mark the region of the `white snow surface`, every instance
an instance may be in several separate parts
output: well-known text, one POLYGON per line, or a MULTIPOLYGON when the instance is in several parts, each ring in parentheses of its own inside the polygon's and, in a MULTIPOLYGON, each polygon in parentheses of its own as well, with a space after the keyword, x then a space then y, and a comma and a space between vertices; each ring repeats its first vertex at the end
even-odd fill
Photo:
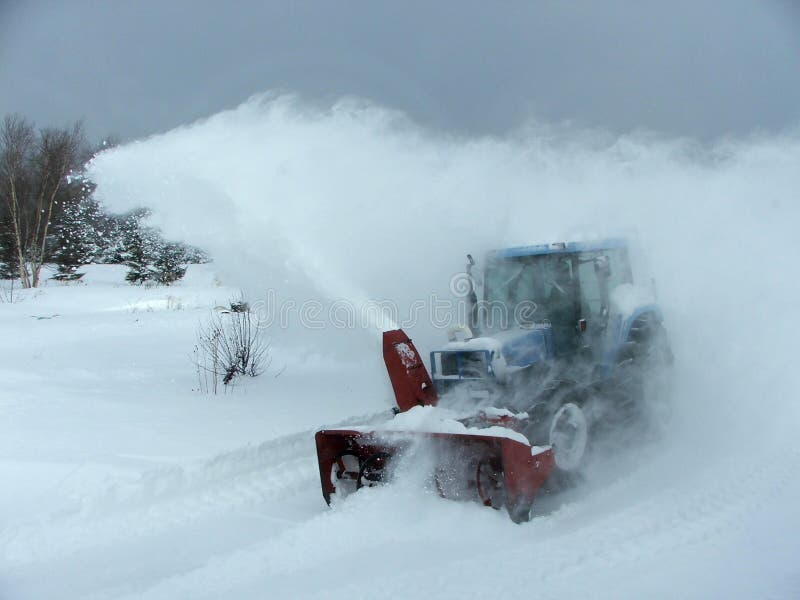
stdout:
MULTIPOLYGON (((701 144, 640 133, 623 136, 534 124, 505 138, 449 139, 424 131, 393 112, 351 100, 320 110, 289 97, 262 97, 198 123, 108 151, 92 167, 104 201, 116 210, 147 203, 168 235, 207 247, 216 262, 191 268, 185 280, 172 288, 131 288, 118 267, 90 267, 84 283, 66 286, 50 282, 39 291, 0 295, 0 598, 465 598, 799 598, 800 594, 800 404, 797 391, 796 262, 800 253, 800 137, 795 133, 701 144), (322 501, 312 433, 319 427, 376 426, 388 420, 392 397, 380 353, 379 330, 403 321, 416 300, 445 299, 465 254, 495 247, 618 235, 632 239, 637 278, 654 276, 676 357, 670 417, 660 438, 594 462, 583 484, 568 494, 541 499, 539 513, 529 524, 515 525, 502 512, 439 498, 421 476, 400 478, 390 486, 362 490, 330 509, 322 501), (325 313, 322 328, 296 317, 269 327, 274 362, 267 373, 217 396, 200 393, 191 359, 196 324, 242 289, 252 305, 275 291, 277 303, 396 301, 398 310, 370 313, 363 327, 340 327, 325 313)), ((423 355, 446 340, 447 325, 426 312, 406 328, 423 355)))

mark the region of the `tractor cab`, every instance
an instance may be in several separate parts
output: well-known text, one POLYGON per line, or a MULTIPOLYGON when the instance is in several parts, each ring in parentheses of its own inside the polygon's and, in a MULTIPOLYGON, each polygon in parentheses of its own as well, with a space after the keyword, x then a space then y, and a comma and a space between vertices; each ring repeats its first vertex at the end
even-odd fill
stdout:
POLYGON ((647 295, 634 286, 626 242, 613 239, 594 242, 573 242, 517 247, 493 251, 487 256, 481 277, 473 276, 474 261, 470 257, 467 269, 472 285, 469 295, 468 325, 460 340, 452 335, 448 344, 431 353, 432 378, 437 390, 443 391, 466 382, 471 390, 497 390, 497 384, 510 383, 532 367, 536 371, 578 374, 578 362, 589 372, 609 372, 607 365, 613 362, 632 322, 630 318, 637 316, 645 305, 657 312, 647 295))
POLYGON ((610 291, 621 284, 633 282, 625 242, 613 240, 594 244, 564 243, 513 248, 493 252, 489 255, 484 274, 484 301, 475 311, 477 321, 472 324, 482 334, 494 334, 516 328, 521 329, 550 328, 552 333, 552 356, 564 356, 573 354, 591 338, 603 330, 607 324, 610 302, 610 291))

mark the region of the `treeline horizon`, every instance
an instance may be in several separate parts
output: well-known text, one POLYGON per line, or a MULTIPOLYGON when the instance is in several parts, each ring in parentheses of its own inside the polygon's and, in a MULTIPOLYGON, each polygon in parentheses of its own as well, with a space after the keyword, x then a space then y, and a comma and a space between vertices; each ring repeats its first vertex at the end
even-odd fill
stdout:
POLYGON ((126 278, 131 284, 154 283, 167 285, 182 278, 188 263, 205 262, 209 259, 203 251, 180 242, 165 240, 158 229, 147 225, 150 212, 145 198, 137 209, 121 214, 110 213, 94 196, 95 185, 87 175, 86 166, 98 153, 114 146, 119 142, 111 136, 94 145, 86 139, 82 121, 77 121, 65 128, 39 127, 20 114, 5 115, 0 124, 0 279, 18 280, 23 288, 34 288, 40 286, 42 266, 53 263, 56 267, 55 280, 76 281, 82 277, 81 266, 94 263, 125 264, 129 269, 126 278))

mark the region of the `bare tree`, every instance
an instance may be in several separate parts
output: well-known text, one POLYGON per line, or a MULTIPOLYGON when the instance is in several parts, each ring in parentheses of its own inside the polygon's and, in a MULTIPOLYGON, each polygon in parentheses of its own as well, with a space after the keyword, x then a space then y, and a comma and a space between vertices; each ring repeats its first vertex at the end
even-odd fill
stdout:
POLYGON ((0 134, 0 176, 2 176, 2 187, 0 193, 4 207, 7 213, 12 241, 15 247, 17 261, 21 282, 24 287, 31 287, 31 283, 24 259, 23 206, 25 191, 29 183, 26 179, 28 172, 28 162, 33 151, 35 137, 33 125, 17 115, 5 116, 0 134))
POLYGON ((0 131, 0 202, 8 216, 8 221, 15 250, 20 279, 24 287, 38 287, 41 269, 47 255, 48 236, 52 222, 57 215, 70 183, 69 176, 80 167, 86 156, 85 150, 86 146, 81 124, 77 123, 70 129, 42 129, 37 135, 33 124, 18 115, 11 115, 4 118, 0 131))

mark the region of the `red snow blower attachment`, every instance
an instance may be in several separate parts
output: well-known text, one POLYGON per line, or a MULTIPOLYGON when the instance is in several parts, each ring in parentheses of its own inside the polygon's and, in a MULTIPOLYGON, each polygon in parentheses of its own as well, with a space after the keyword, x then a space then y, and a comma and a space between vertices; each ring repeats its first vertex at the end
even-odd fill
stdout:
MULTIPOLYGON (((550 447, 540 448, 519 441, 525 438, 514 430, 513 418, 490 418, 483 415, 475 419, 469 419, 470 425, 480 420, 496 434, 497 426, 508 427, 508 436, 483 434, 480 429, 471 428, 463 433, 428 431, 393 431, 390 423, 375 430, 321 430, 315 435, 323 496, 329 505, 333 496, 343 496, 364 487, 369 487, 387 482, 394 472, 393 467, 403 456, 414 461, 415 452, 425 452, 427 458, 432 459, 434 484, 442 497, 461 500, 473 500, 497 509, 505 507, 514 522, 526 521, 530 518, 535 494, 556 467, 550 447)), ((436 405, 438 398, 430 377, 413 343, 401 329, 383 333, 383 349, 384 357, 400 413, 417 406, 436 405)))

